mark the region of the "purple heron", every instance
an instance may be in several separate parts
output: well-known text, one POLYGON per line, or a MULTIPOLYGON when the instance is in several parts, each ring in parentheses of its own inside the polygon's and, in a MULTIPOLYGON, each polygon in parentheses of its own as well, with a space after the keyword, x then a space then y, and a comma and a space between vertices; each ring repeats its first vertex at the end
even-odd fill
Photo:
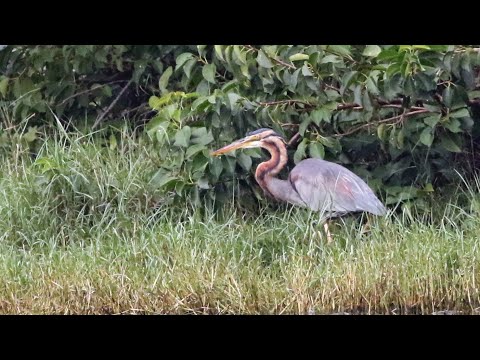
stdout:
POLYGON ((386 214, 386 209, 376 196, 370 187, 359 177, 341 165, 316 158, 311 158, 300 161, 291 171, 287 180, 282 180, 275 177, 287 163, 288 159, 285 140, 272 129, 262 128, 247 134, 247 136, 211 153, 212 156, 218 156, 239 148, 255 148, 260 147, 266 149, 270 154, 271 158, 267 161, 260 163, 255 171, 255 179, 266 194, 275 199, 281 200, 322 213, 326 235, 329 242, 333 241, 328 227, 328 220, 332 218, 355 212, 366 212, 381 216, 386 214))

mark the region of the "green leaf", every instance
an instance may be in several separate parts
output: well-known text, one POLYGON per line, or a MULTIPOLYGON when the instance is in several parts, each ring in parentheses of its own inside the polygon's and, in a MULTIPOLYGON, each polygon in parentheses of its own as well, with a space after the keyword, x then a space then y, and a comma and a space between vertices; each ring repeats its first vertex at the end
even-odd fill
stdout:
POLYGON ((238 81, 234 79, 224 84, 221 89, 224 93, 228 93, 231 90, 238 87, 238 81))
POLYGON ((382 50, 378 45, 367 45, 362 54, 363 55, 369 57, 376 57, 379 55, 382 50))
POLYGON ((14 83, 13 90, 14 97, 18 99, 21 96, 26 94, 34 89, 34 85, 32 80, 29 78, 17 78, 14 83))
POLYGON ((195 144, 199 144, 206 145, 214 141, 214 139, 211 131, 206 132, 208 131, 205 127, 202 127, 198 128, 193 128, 191 136, 191 143, 195 144))
POLYGON ((206 107, 210 105, 210 104, 208 101, 208 97, 202 96, 201 96, 192 103, 191 107, 193 111, 199 112, 203 111, 206 107))
POLYGON ((273 64, 263 51, 264 50, 259 50, 257 57, 257 59, 256 59, 258 63, 261 67, 266 68, 268 69, 273 67, 273 64))
POLYGON ((211 160, 209 167, 210 173, 215 176, 216 179, 218 179, 221 174, 223 170, 223 166, 222 161, 221 159, 217 157, 212 157, 211 160))
POLYGON ((169 125, 169 121, 165 119, 165 117, 161 115, 160 115, 151 119, 148 123, 146 127, 148 133, 151 134, 154 132, 160 131, 163 133, 165 132, 169 125))
POLYGON ((301 136, 305 136, 304 135, 307 128, 310 124, 312 120, 312 118, 308 117, 304 119, 299 126, 299 132, 301 136))
POLYGON ((443 126, 449 130, 454 133, 457 133, 462 132, 461 125, 460 121, 456 118, 449 118, 449 119, 447 122, 443 123, 443 126))
POLYGON ((112 95, 112 88, 110 86, 106 85, 107 86, 103 86, 102 89, 103 95, 104 93, 107 97, 111 97, 112 95))
POLYGON ((444 52, 448 50, 448 45, 430 45, 430 50, 437 52, 444 52))
POLYGON ((10 79, 7 77, 3 77, 1 81, 0 79, 0 94, 3 96, 1 97, 5 97, 7 93, 8 85, 10 79))
POLYGON ((170 66, 164 71, 159 80, 159 88, 162 93, 166 93, 167 91, 167 87, 169 79, 173 72, 173 68, 170 66))
POLYGON ((247 64, 243 64, 245 65, 241 65, 240 68, 242 74, 245 78, 250 79, 249 68, 247 64))
POLYGON ((384 124, 380 124, 377 128, 377 135, 380 140, 384 141, 386 140, 385 133, 385 129, 386 125, 384 124))
POLYGON ((209 162, 207 157, 206 157, 202 154, 198 154, 198 155, 194 157, 193 161, 191 163, 191 171, 194 172, 200 172, 203 174, 209 162))
POLYGON ((160 98, 154 95, 152 97, 151 95, 149 99, 148 100, 148 106, 155 110, 158 109, 159 106, 158 105, 160 102, 160 98))
POLYGON ((37 128, 36 126, 34 127, 29 127, 29 128, 28 132, 23 135, 22 138, 28 142, 28 143, 32 142, 37 139, 37 128))
POLYGON ((171 181, 176 179, 176 177, 172 176, 170 172, 167 170, 162 168, 157 171, 154 175, 150 181, 150 185, 151 184, 156 188, 160 188, 162 187, 171 181))
POLYGON ((238 61, 236 61, 237 65, 242 65, 247 63, 246 56, 246 52, 241 50, 239 45, 234 45, 233 47, 234 53, 237 58, 238 61))
POLYGON ((311 142, 309 145, 309 152, 310 156, 314 158, 318 158, 323 159, 325 155, 325 151, 324 147, 321 143, 315 142, 311 142))
POLYGON ((457 153, 461 152, 461 149, 459 145, 457 145, 457 144, 452 137, 447 134, 444 134, 441 138, 441 145, 448 151, 457 153))
POLYGON ((430 183, 428 183, 424 186, 423 191, 428 192, 434 192, 434 189, 432 184, 430 183))
POLYGON ((398 132, 397 137, 397 147, 398 149, 402 149, 404 146, 405 132, 403 128, 398 132))
POLYGON ((361 85, 357 85, 354 89, 354 103, 359 104, 357 105, 362 106, 362 87, 361 85))
POLYGON ((204 51, 207 46, 208 45, 197 45, 197 50, 199 55, 202 56, 204 55, 204 51))
POLYGON ((251 157, 243 153, 240 153, 240 154, 237 159, 238 159, 239 164, 247 171, 249 171, 250 170, 252 165, 252 161, 251 157))
POLYGON ((216 68, 215 64, 211 63, 212 64, 207 64, 203 66, 202 70, 202 74, 205 80, 206 80, 210 83, 214 84, 215 82, 215 76, 216 68))
POLYGON ((195 61, 194 57, 192 53, 186 52, 188 53, 183 53, 179 55, 176 59, 176 64, 175 71, 176 71, 182 67, 187 61, 193 59, 195 63, 195 61))
POLYGON ((296 53, 298 54, 291 55, 289 58, 289 60, 293 62, 294 61, 298 61, 307 60, 309 59, 309 55, 300 53, 296 53))
POLYGON ((142 76, 146 69, 147 63, 145 60, 138 60, 134 61, 134 71, 132 75, 132 78, 134 82, 138 84, 141 76, 142 76))
POLYGON ((188 79, 189 78, 191 77, 191 72, 193 68, 197 61, 196 59, 191 59, 186 62, 184 67, 183 68, 184 71, 188 79))
POLYGON ((370 97, 368 93, 369 92, 364 92, 362 98, 362 105, 364 108, 366 112, 371 112, 373 108, 372 104, 371 103, 370 97))
POLYGON ((238 100, 242 98, 241 96, 235 93, 231 92, 229 94, 228 92, 228 97, 230 105, 230 109, 231 108, 234 115, 238 112, 241 106, 238 102, 238 100))
POLYGON ((366 83, 366 87, 369 93, 375 95, 379 95, 380 93, 380 92, 374 80, 370 77, 368 77, 366 83))
POLYGON ((378 55, 377 60, 380 61, 390 61, 396 58, 398 58, 399 54, 395 47, 391 47, 393 48, 383 49, 382 49, 381 53, 378 55))
POLYGON ((427 127, 421 132, 420 137, 420 141, 425 145, 429 147, 432 145, 434 137, 432 132, 432 128, 428 127, 427 127))
POLYGON ((175 139, 174 146, 183 147, 188 147, 191 135, 191 129, 189 126, 185 126, 185 127, 178 131, 175 135, 175 139))
POLYGON ((303 139, 301 143, 298 146, 294 154, 294 163, 297 164, 303 159, 304 159, 306 154, 305 154, 307 142, 307 139, 303 139))
POLYGON ((313 77, 313 73, 310 70, 307 64, 305 63, 302 67, 302 75, 306 77, 313 77))
POLYGON ((444 104, 448 107, 451 107, 452 103, 453 93, 451 86, 447 86, 444 90, 442 96, 444 104))
POLYGON ((223 156, 222 159, 223 164, 223 168, 227 171, 228 174, 234 174, 235 172, 236 159, 231 156, 223 156))
POLYGON ((113 134, 111 134, 109 138, 109 147, 111 150, 115 150, 117 147, 117 140, 115 135, 113 134))
POLYGON ((225 59, 223 55, 223 52, 222 45, 214 45, 214 48, 216 56, 217 56, 220 60, 225 61, 225 59))
POLYGON ((321 64, 330 63, 338 63, 342 61, 342 60, 339 56, 331 54, 329 55, 324 56, 320 62, 321 64))
POLYGON ((354 78, 354 76, 359 72, 355 71, 351 71, 346 73, 345 74, 342 78, 341 84, 342 83, 340 90, 340 94, 343 96, 344 93, 347 88, 349 88, 350 85, 354 78))
POLYGON ((435 89, 436 87, 436 83, 433 76, 427 75, 426 74, 422 72, 417 72, 414 77, 417 85, 418 83, 422 89, 426 91, 430 91, 435 89))
POLYGON ((192 157, 192 156, 205 149, 207 148, 202 144, 196 144, 189 147, 188 148, 185 155, 187 159, 192 157))
POLYGON ((401 66, 399 63, 391 63, 393 64, 389 65, 386 71, 386 73, 388 77, 392 77, 396 74, 400 72, 401 66))
POLYGON ((204 177, 203 177, 198 180, 197 181, 197 186, 201 189, 210 189, 210 184, 209 186, 208 178, 204 177))
POLYGON ((450 113, 449 116, 455 118, 470 117, 470 114, 467 108, 464 108, 457 110, 450 113))
POLYGON ((329 51, 337 54, 343 56, 348 56, 351 54, 349 45, 329 45, 328 48, 329 51))
POLYGON ((212 94, 211 96, 207 97, 208 102, 212 104, 215 104, 217 99, 217 98, 216 94, 212 94))
POLYGON ((331 111, 328 110, 323 108, 319 108, 321 109, 317 109, 311 112, 311 117, 313 121, 317 126, 323 121, 330 122, 331 111))
POLYGON ((461 63, 461 68, 466 71, 469 72, 471 71, 470 58, 469 54, 468 53, 464 53, 461 58, 460 65, 461 63))
POLYGON ((298 69, 292 74, 291 74, 287 71, 284 72, 284 76, 283 77, 284 79, 284 83, 288 86, 290 91, 294 92, 298 82, 298 76, 301 70, 302 69, 298 69))
POLYGON ((429 46, 425 45, 412 45, 412 49, 417 49, 430 50, 431 48, 429 46))
POLYGON ((435 115, 429 116, 423 119, 424 123, 428 125, 432 128, 434 128, 438 122, 439 122, 441 118, 441 114, 437 114, 435 115))
POLYGON ((475 122, 474 121, 471 117, 464 117, 463 119, 462 117, 463 128, 467 130, 471 130, 475 122))

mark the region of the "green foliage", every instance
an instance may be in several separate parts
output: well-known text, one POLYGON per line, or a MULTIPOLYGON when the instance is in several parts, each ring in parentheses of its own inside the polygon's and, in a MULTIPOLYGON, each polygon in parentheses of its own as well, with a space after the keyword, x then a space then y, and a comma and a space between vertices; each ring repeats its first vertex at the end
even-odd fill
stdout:
POLYGON ((171 65, 178 52, 195 47, 164 45, 159 46, 121 45, 52 45, 30 46, 10 45, 0 50, 0 102, 13 110, 15 120, 19 122, 32 115, 30 122, 36 125, 55 122, 51 110, 64 121, 78 126, 86 121, 86 126, 91 126, 104 112, 108 119, 117 119, 127 114, 130 118, 147 110, 145 105, 151 92, 159 87, 162 91, 172 71, 171 65), (128 84, 127 90, 120 96, 122 89, 128 84), (118 98, 113 107, 108 107, 118 98))
POLYGON ((302 138, 289 149, 291 156, 290 167, 307 157, 325 158, 348 167, 370 182, 372 186, 383 189, 382 196, 390 204, 412 200, 421 205, 431 196, 432 189, 455 180, 457 171, 473 172, 472 161, 479 138, 475 133, 475 106, 479 106, 478 97, 480 49, 469 46, 386 45, 349 46, 343 45, 277 46, 204 45, 178 55, 166 92, 161 88, 161 97, 153 96, 149 102, 158 113, 146 130, 157 143, 165 161, 155 178, 158 184, 181 195, 187 190, 202 191, 213 199, 212 184, 218 195, 234 188, 232 178, 240 179, 242 191, 253 191, 258 197, 260 193, 251 176, 261 151, 238 151, 218 159, 209 157, 209 151, 244 136, 247 131, 262 127, 271 127, 288 139, 298 132, 302 138), (201 145, 190 140, 192 129, 211 135, 201 145))
POLYGON ((244 136, 247 131, 270 126, 289 140, 297 132, 301 137, 289 147, 290 167, 307 157, 323 158, 347 166, 379 190, 384 200, 394 198, 401 202, 419 199, 427 200, 432 193, 421 190, 430 184, 434 190, 455 180, 457 172, 470 176, 480 164, 476 155, 480 145, 480 87, 479 74, 480 52, 478 46, 412 45, 187 45, 144 46, 136 45, 27 46, 12 45, 0 48, 0 105, 12 114, 3 130, 15 127, 15 134, 25 134, 32 128, 48 123, 68 129, 70 125, 81 130, 105 126, 126 116, 133 127, 149 118, 146 129, 162 159, 151 181, 157 188, 179 195, 221 201, 234 191, 243 195, 247 207, 249 200, 263 197, 251 175, 263 154, 258 150, 238 151, 215 160, 209 156, 209 151, 244 136), (407 200, 394 194, 398 187, 416 189, 407 200))

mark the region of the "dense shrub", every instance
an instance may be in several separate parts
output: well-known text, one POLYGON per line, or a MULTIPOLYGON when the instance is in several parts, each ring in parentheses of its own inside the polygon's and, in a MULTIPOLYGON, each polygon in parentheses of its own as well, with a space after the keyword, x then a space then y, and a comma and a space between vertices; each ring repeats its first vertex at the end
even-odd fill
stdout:
MULTIPOLYGON (((290 140, 291 167, 305 157, 321 157, 347 166, 377 188, 388 204, 411 200, 421 207, 437 187, 459 181, 458 173, 466 178, 474 173, 478 162, 480 102, 480 52, 477 46, 415 45, 392 46, 362 45, 302 45, 116 46, 8 46, 0 51, 0 94, 3 106, 13 110, 13 123, 29 118, 29 126, 54 122, 54 112, 65 126, 69 124, 89 129, 100 127, 125 117, 135 126, 139 120, 150 119, 145 132, 154 141, 162 159, 152 179, 153 185, 183 197, 194 193, 197 199, 221 200, 221 196, 230 196, 232 190, 262 197, 251 175, 252 169, 263 154, 257 149, 241 151, 219 158, 211 158, 208 151, 245 135, 246 131, 269 126, 290 140)), ((243 196, 249 201, 256 196, 243 196)))

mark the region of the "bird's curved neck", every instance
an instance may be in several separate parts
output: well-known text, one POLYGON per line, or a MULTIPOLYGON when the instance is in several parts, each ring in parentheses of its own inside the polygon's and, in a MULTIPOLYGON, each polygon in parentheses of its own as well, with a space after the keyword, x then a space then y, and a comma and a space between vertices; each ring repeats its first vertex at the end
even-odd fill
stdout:
POLYGON ((272 136, 264 140, 261 146, 270 153, 271 157, 268 161, 262 163, 257 167, 255 175, 256 180, 260 186, 270 194, 271 194, 268 188, 269 180, 278 174, 286 164, 288 160, 287 151, 284 142, 280 138, 272 136))

